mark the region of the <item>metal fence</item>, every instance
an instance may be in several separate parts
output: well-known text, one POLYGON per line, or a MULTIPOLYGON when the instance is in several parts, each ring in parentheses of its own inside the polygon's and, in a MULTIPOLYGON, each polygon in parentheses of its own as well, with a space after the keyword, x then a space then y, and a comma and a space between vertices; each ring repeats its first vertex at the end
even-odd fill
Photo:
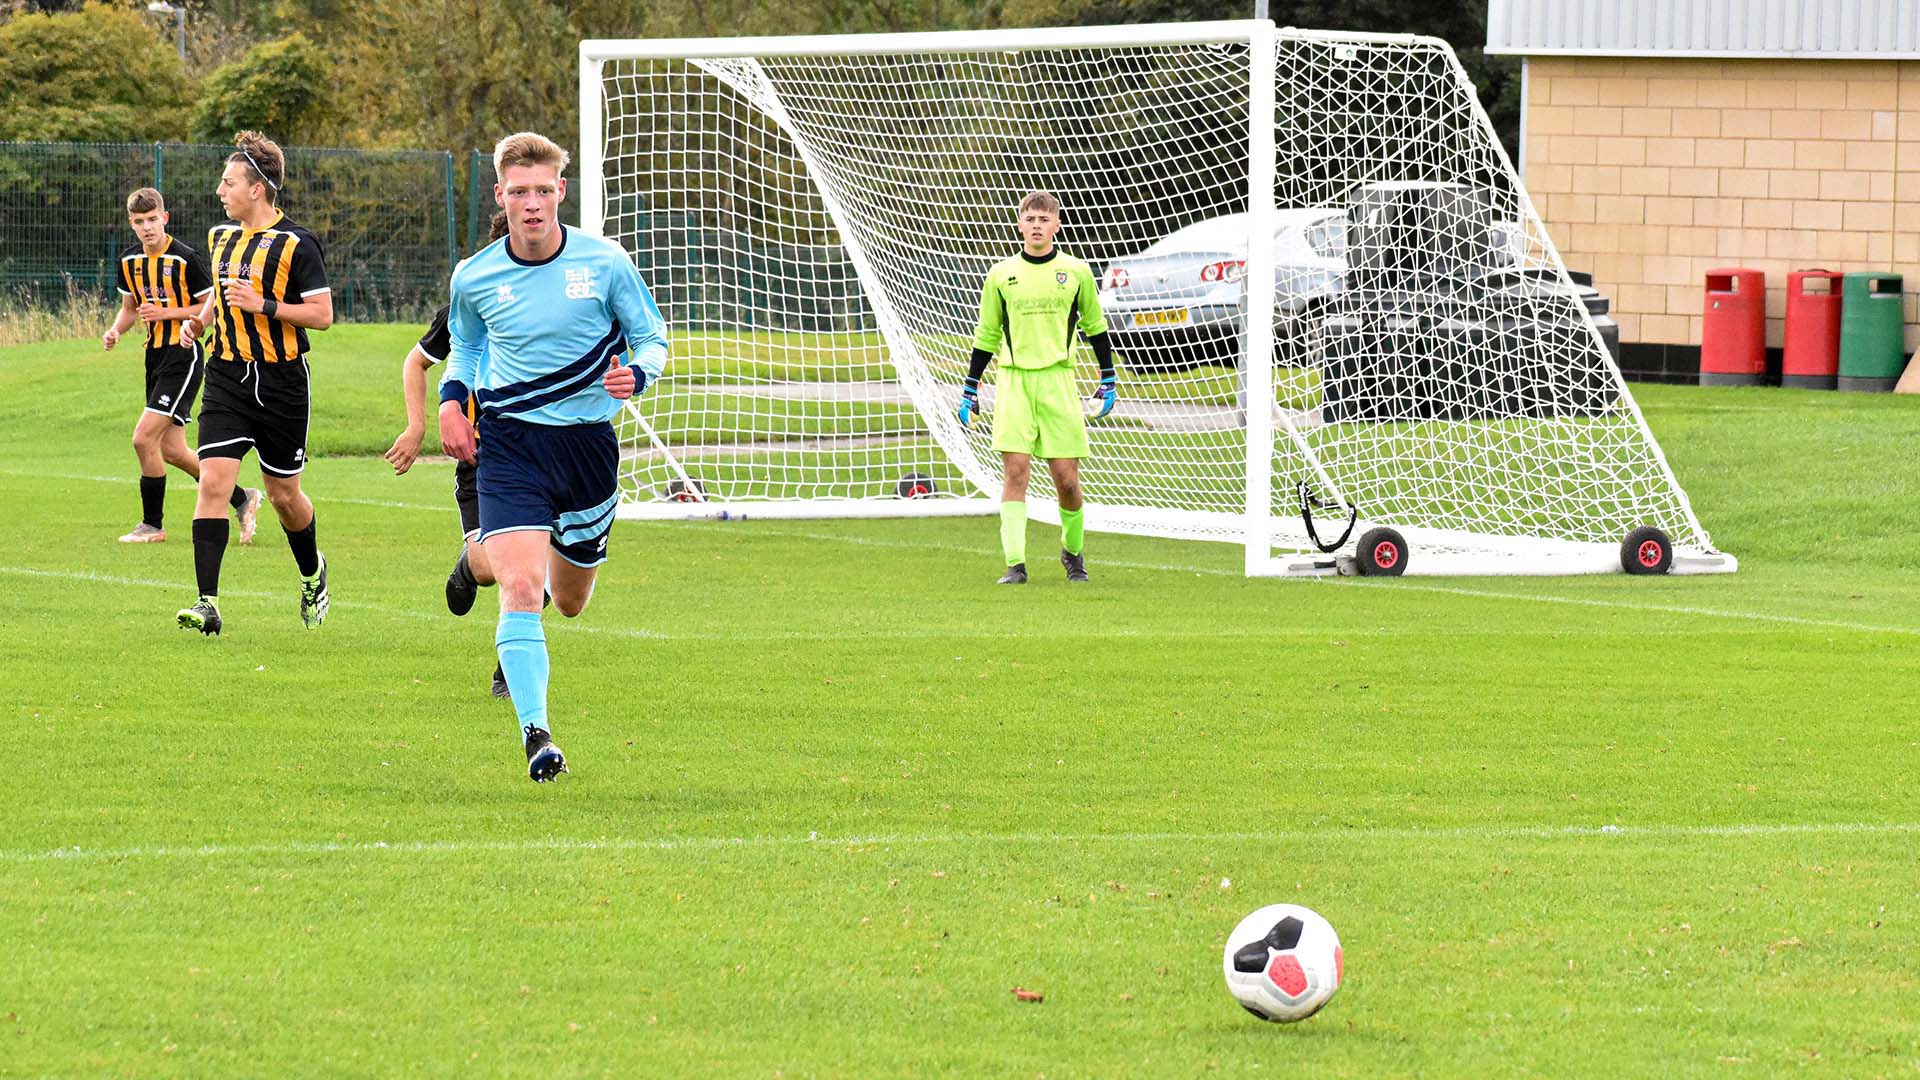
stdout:
MULTIPOLYGON (((322 241, 337 316, 356 321, 421 320, 446 300, 448 279, 458 258, 485 245, 496 174, 489 153, 474 150, 463 164, 447 152, 338 150, 288 147, 288 181, 278 203, 292 219, 311 229, 322 241)), ((135 240, 126 223, 125 196, 137 187, 154 186, 166 194, 172 234, 203 250, 208 228, 226 219, 214 191, 231 146, 175 144, 0 143, 0 303, 61 308, 70 288, 111 297, 115 288, 116 256, 135 240)), ((861 329, 871 322, 850 267, 839 247, 795 245, 721 230, 711 213, 653 208, 636 195, 610 208, 667 317, 678 327, 727 326, 810 331, 861 329)), ((560 220, 577 227, 580 217, 578 177, 571 176, 560 220)))
MULTIPOLYGON (((645 196, 630 194, 616 197, 608 208, 607 230, 626 245, 668 323, 678 329, 752 329, 811 332, 858 332, 872 329, 872 318, 861 287, 843 250, 836 245, 797 245, 720 229, 718 211, 663 210, 651 207, 645 196)), ((468 164, 467 252, 485 245, 489 218, 497 207, 493 192, 496 176, 490 153, 475 149, 468 164)), ((568 191, 561 208, 561 221, 576 228, 581 220, 578 175, 567 175, 568 191)), ((975 278, 953 286, 971 299, 977 298, 978 282, 975 278)))
MULTIPOLYGON (((152 185, 167 195, 171 232, 196 249, 203 249, 208 228, 226 219, 214 193, 231 145, 0 143, 0 292, 29 304, 61 304, 69 287, 112 293, 117 253, 134 241, 126 223, 125 198, 135 188, 152 185)), ((322 241, 336 312, 341 318, 368 321, 420 317, 442 302, 456 253, 457 207, 453 156, 447 152, 338 150, 288 147, 287 185, 278 202, 290 218, 311 229, 322 241)))

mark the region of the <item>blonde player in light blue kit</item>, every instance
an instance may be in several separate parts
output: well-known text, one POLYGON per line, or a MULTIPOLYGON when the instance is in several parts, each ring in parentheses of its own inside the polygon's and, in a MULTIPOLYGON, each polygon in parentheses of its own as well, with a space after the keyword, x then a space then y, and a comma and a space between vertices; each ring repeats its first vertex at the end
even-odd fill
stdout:
POLYGON ((667 357, 667 330, 653 298, 624 250, 610 241, 565 228, 556 220, 565 191, 566 152, 546 137, 527 131, 503 138, 495 149, 496 199, 507 212, 508 235, 461 263, 453 273, 448 321, 451 345, 440 393, 439 423, 445 452, 463 462, 475 461, 475 428, 464 411, 470 392, 477 402, 484 453, 477 457, 481 540, 498 582, 501 614, 496 637, 497 654, 519 719, 531 780, 546 781, 567 770, 566 758, 551 740, 547 706, 549 666, 541 614, 544 587, 563 616, 578 616, 591 597, 598 566, 604 562, 617 499, 618 441, 611 422, 626 399, 641 394, 661 376, 667 357))

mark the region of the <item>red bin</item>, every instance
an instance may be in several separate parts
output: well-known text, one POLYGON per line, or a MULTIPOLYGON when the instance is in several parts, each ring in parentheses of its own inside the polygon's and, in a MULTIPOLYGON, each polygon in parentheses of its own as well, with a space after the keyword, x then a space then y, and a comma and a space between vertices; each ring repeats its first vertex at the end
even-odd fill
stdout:
POLYGON ((1734 268, 1707 271, 1699 385, 1756 385, 1762 382, 1765 371, 1765 275, 1761 270, 1734 268))
POLYGON ((1788 277, 1782 383, 1783 387, 1832 390, 1836 387, 1841 326, 1843 274, 1821 269, 1793 271, 1788 277))

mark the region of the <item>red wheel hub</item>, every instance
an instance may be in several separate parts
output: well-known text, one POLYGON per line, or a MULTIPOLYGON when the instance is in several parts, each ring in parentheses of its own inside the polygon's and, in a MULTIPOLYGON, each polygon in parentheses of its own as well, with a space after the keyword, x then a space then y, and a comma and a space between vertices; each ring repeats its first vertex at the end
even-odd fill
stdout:
POLYGON ((1660 564, 1662 557, 1662 547, 1657 541, 1647 540, 1642 543, 1638 550, 1639 562, 1646 567, 1656 567, 1660 564))
POLYGON ((1389 541, 1378 542, 1373 550, 1373 557, 1376 564, 1384 568, 1389 568, 1397 564, 1400 554, 1396 545, 1389 541))

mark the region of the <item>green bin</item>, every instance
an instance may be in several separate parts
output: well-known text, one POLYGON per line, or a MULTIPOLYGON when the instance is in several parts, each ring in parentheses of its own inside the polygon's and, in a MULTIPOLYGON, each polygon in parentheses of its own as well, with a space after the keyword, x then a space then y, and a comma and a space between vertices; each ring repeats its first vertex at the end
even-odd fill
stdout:
POLYGON ((1838 390, 1890 392, 1899 378, 1903 364, 1904 299, 1903 280, 1900 274, 1881 272, 1853 272, 1844 276, 1838 373, 1838 390))

